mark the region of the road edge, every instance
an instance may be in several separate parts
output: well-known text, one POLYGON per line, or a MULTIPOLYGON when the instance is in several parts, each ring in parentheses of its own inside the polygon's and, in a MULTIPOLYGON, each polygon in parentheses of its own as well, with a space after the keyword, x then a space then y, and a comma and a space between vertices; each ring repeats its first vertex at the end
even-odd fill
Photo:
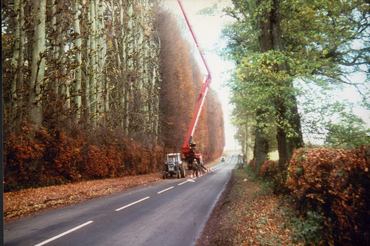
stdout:
POLYGON ((237 166, 235 166, 231 171, 230 179, 226 182, 223 188, 218 195, 213 205, 212 204, 212 209, 207 216, 207 220, 205 221, 201 227, 200 232, 197 236, 194 242, 193 246, 200 246, 209 245, 209 241, 210 237, 209 233, 206 230, 209 225, 213 224, 218 222, 218 217, 219 213, 223 207, 225 198, 229 195, 234 183, 234 172, 237 168, 237 166))

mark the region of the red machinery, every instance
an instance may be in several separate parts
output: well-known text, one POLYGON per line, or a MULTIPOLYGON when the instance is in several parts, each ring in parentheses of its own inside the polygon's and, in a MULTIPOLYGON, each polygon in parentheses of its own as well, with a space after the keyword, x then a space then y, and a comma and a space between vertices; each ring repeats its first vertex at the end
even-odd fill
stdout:
POLYGON ((208 73, 202 85, 200 95, 196 107, 190 126, 183 145, 182 150, 183 154, 185 157, 185 161, 188 166, 188 170, 198 171, 202 165, 202 154, 195 152, 196 144, 193 137, 200 115, 211 81, 211 74, 205 59, 201 50, 198 43, 192 28, 189 22, 186 14, 180 1, 178 0, 181 9, 186 21, 194 40, 196 44, 202 59, 208 73), (196 160, 197 164, 194 163, 194 160, 196 160))

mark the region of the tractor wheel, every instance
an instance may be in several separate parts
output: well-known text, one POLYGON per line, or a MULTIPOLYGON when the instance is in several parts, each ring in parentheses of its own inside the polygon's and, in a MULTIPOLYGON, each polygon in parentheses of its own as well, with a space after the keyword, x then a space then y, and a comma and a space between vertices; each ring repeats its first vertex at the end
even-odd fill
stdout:
POLYGON ((178 179, 181 179, 181 173, 179 169, 177 172, 177 175, 178 179))
POLYGON ((186 173, 185 166, 183 165, 181 165, 181 170, 180 168, 181 172, 181 177, 184 178, 186 177, 186 173))

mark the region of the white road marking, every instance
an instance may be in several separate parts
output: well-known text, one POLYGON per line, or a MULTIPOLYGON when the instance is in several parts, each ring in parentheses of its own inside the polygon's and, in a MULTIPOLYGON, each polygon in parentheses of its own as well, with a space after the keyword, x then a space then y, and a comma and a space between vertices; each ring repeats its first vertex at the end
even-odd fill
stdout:
POLYGON ((34 246, 40 246, 44 245, 61 237, 66 235, 83 227, 91 223, 93 223, 93 221, 89 221, 85 223, 72 229, 65 232, 54 237, 40 243, 34 246))
POLYGON ((149 196, 147 197, 146 197, 135 202, 129 204, 120 208, 119 208, 114 211, 119 211, 131 206, 138 203, 150 198, 149 196))
POLYGON ((161 191, 157 192, 157 194, 160 194, 164 192, 174 188, 174 186, 173 186, 171 187, 170 187, 161 191))
POLYGON ((178 184, 179 186, 184 184, 188 182, 196 182, 194 181, 195 177, 194 179, 189 179, 184 182, 178 184))

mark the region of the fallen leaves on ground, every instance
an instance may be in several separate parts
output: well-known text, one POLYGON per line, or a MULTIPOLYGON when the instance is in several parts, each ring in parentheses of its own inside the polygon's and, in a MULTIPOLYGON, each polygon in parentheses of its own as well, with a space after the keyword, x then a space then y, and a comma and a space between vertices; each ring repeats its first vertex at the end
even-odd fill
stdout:
POLYGON ((249 181, 247 173, 243 170, 235 170, 233 180, 213 212, 205 227, 203 232, 196 245, 220 245, 224 246, 229 245, 293 245, 290 230, 284 222, 288 219, 284 213, 279 198, 267 189, 261 189, 256 182, 249 181))
POLYGON ((21 191, 4 193, 4 218, 5 222, 23 217, 37 212, 70 204, 81 202, 89 199, 112 194, 122 191, 126 189, 162 180, 162 177, 160 173, 155 173, 146 175, 130 176, 120 178, 97 180, 76 183, 72 183, 63 185, 46 187, 25 189, 21 191))

